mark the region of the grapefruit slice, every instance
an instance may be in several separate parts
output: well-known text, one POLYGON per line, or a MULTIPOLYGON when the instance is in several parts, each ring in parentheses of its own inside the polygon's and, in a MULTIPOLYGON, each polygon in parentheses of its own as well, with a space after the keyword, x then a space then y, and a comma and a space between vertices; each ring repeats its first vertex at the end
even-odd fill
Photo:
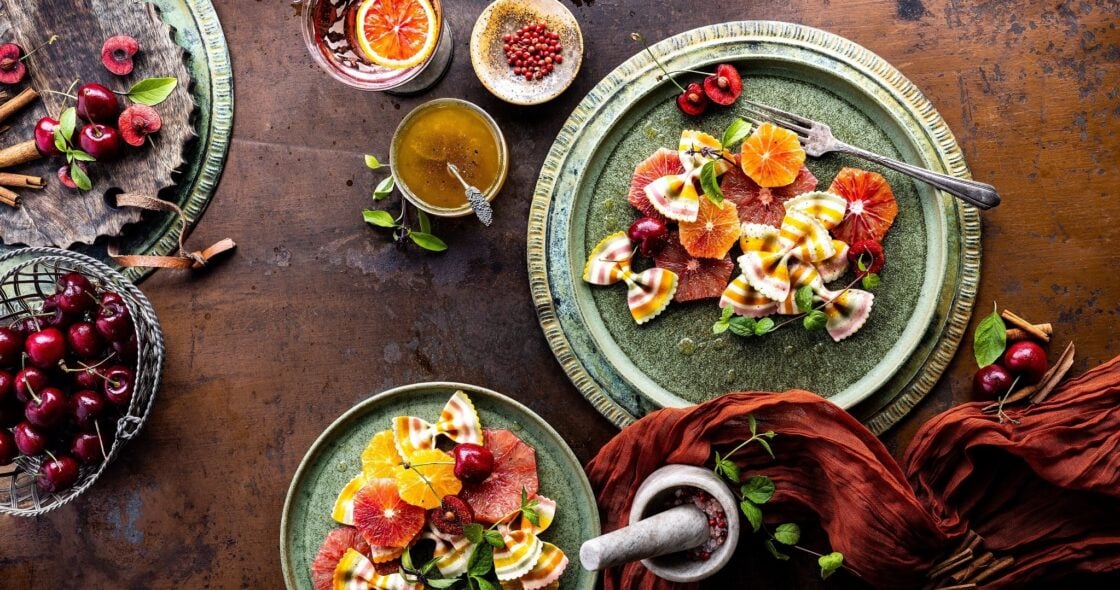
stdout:
POLYGON ((655 266, 673 271, 678 277, 678 286, 673 301, 682 302, 719 297, 730 280, 734 265, 729 255, 719 258, 698 258, 689 254, 675 234, 671 234, 669 242, 655 258, 655 266))
POLYGON ((898 207, 892 191, 886 180, 877 173, 851 168, 843 168, 837 175, 828 190, 845 198, 848 202, 847 211, 842 221, 832 231, 836 238, 849 244, 853 244, 867 240, 881 241, 890 228, 898 213, 898 207))
POLYGON ((454 475, 454 459, 448 454, 438 449, 419 450, 409 456, 405 464, 394 467, 393 472, 399 495, 406 503, 426 509, 439 508, 442 497, 458 494, 463 484, 454 475))
POLYGON ((780 227, 785 212, 784 203, 798 195, 816 190, 817 180, 808 168, 802 166, 791 184, 783 187, 770 188, 761 186, 752 180, 739 168, 730 169, 721 179, 720 187, 725 197, 736 205, 740 221, 744 223, 756 223, 780 227))
POLYGON ((653 181, 665 176, 683 174, 685 169, 680 160, 678 152, 667 148, 661 148, 637 165, 632 177, 627 199, 629 204, 639 210, 643 215, 657 218, 663 221, 668 221, 650 202, 645 192, 645 188, 653 181))
POLYGON ((398 493, 396 480, 388 478, 370 480, 359 492, 355 498, 354 509, 354 524, 369 544, 382 547, 405 547, 418 534, 425 524, 426 513, 424 509, 405 502, 398 493))
POLYGON ((402 69, 418 66, 428 59, 434 51, 439 35, 439 21, 429 0, 364 0, 358 9, 356 23, 358 44, 367 58, 373 63, 387 68, 402 69))
POLYGON ((348 549, 354 549, 360 553, 365 554, 369 551, 369 546, 357 529, 347 526, 332 530, 328 533, 311 565, 311 575, 315 590, 331 590, 335 569, 348 549))
POLYGON ((535 450, 509 430, 499 429, 488 429, 484 431, 485 446, 494 454, 494 469, 488 478, 478 483, 469 483, 464 486, 460 495, 471 505, 477 520, 487 523, 494 523, 520 509, 521 495, 523 487, 530 498, 535 496, 539 487, 535 450))
POLYGON ((769 123, 762 123, 742 145, 740 162, 742 170, 761 187, 783 187, 793 183, 805 161, 806 155, 796 134, 788 130, 769 123))
POLYGON ((705 198, 700 200, 699 210, 695 221, 679 223, 680 241, 690 255, 701 258, 724 258, 740 236, 740 222, 735 204, 725 199, 717 204, 705 198))

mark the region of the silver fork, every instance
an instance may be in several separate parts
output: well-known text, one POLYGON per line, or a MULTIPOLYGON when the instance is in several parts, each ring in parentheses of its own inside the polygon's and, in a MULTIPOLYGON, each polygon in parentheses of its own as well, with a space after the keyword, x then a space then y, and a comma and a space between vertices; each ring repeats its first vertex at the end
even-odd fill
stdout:
POLYGON ((985 183, 953 177, 899 161, 850 145, 835 138, 828 125, 811 119, 770 106, 744 99, 748 115, 745 119, 756 125, 768 122, 787 129, 797 134, 807 154, 816 158, 830 152, 848 153, 916 178, 982 209, 989 209, 998 205, 1001 199, 993 186, 985 183))

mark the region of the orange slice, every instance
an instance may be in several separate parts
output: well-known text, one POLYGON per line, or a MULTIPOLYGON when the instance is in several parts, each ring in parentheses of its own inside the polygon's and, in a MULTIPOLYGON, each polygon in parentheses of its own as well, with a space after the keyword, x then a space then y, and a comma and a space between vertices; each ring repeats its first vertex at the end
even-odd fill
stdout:
POLYGON ((454 459, 446 453, 437 449, 417 451, 409 456, 405 465, 395 466, 393 470, 398 492, 403 500, 413 505, 428 509, 437 508, 444 496, 458 494, 463 484, 454 476, 454 459))
POLYGON ((890 186, 881 174, 853 168, 843 168, 836 176, 828 190, 847 199, 848 204, 844 218, 832 231, 835 237, 851 245, 866 240, 881 241, 890 228, 898 213, 898 206, 890 186))
POLYGON ((392 69, 403 69, 421 65, 434 52, 438 38, 439 21, 429 0, 364 0, 358 9, 356 21, 358 43, 367 58, 375 64, 392 69))
POLYGON ((747 176, 761 187, 773 188, 786 186, 794 182, 805 160, 806 155, 795 133, 786 129, 764 122, 742 145, 740 165, 747 176))
POLYGON ((735 204, 726 199, 717 205, 707 198, 701 198, 696 220, 692 222, 679 222, 679 230, 681 243, 690 255, 700 258, 723 258, 736 242, 740 234, 740 222, 735 204))
POLYGON ((367 479, 390 478, 394 476, 393 468, 403 463, 395 445, 393 431, 387 430, 375 434, 361 455, 361 461, 363 474, 367 479))

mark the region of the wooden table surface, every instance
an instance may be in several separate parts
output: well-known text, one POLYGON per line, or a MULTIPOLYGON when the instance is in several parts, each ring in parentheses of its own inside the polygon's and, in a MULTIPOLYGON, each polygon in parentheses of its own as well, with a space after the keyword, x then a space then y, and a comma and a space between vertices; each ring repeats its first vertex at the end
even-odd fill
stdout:
MULTIPOLYGON (((1037 321, 1055 321, 1058 343, 1077 341, 1077 373, 1120 351, 1120 239, 1120 199, 1113 195, 1120 150, 1120 7, 1114 2, 916 0, 669 2, 565 0, 582 25, 587 48, 581 74, 569 92, 545 107, 512 108, 489 95, 472 73, 467 48, 470 28, 486 1, 444 0, 455 39, 455 58, 448 78, 423 97, 405 99, 348 89, 312 65, 300 38, 298 17, 285 0, 217 0, 236 72, 236 120, 229 160, 215 198, 190 241, 206 245, 228 235, 240 243, 236 255, 197 277, 163 270, 144 284, 166 331, 168 356, 164 382, 147 427, 91 490, 71 504, 37 519, 0 518, 0 588, 281 588, 278 546, 280 513, 290 478, 311 441, 340 413, 373 393, 402 384, 434 380, 464 381, 506 392, 548 419, 585 461, 616 432, 572 387, 546 345, 530 301, 525 258, 527 213, 539 166, 568 113, 598 80, 639 49, 627 33, 638 30, 652 41, 698 26, 736 19, 786 20, 822 28, 853 40, 886 58, 922 89, 953 129, 975 176, 998 186, 1005 204, 984 215, 984 256, 979 308, 985 312, 995 301, 1037 321), (466 98, 492 113, 510 140, 514 164, 496 207, 495 226, 481 231, 473 221, 438 221, 435 231, 451 245, 441 256, 400 250, 361 220, 376 177, 363 166, 362 153, 386 155, 391 134, 402 115, 424 100, 443 96, 466 98)), ((883 438, 898 457, 917 428, 931 416, 968 398, 974 360, 965 346, 929 398, 883 438)), ((842 573, 824 585, 815 581, 815 564, 798 558, 786 564, 752 556, 724 578, 764 587, 862 587, 842 573)))

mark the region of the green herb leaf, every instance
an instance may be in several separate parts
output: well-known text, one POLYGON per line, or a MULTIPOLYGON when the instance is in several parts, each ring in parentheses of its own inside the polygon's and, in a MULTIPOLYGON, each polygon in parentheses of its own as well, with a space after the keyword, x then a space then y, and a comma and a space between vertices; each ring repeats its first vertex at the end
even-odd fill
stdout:
POLYGON ((974 337, 974 353, 978 366, 982 368, 995 362, 1003 353, 1006 347, 1006 326, 995 305, 993 312, 982 320, 976 330, 974 337))
POLYGON ((493 549, 488 544, 481 544, 476 546, 471 555, 468 565, 468 574, 472 577, 479 577, 487 575, 493 568, 493 549))
POLYGON ((395 180, 393 176, 388 176, 378 183, 375 188, 372 197, 374 201, 379 201, 385 198, 391 194, 395 187, 395 180))
POLYGON ((753 414, 748 414, 747 418, 748 422, 749 430, 752 436, 755 436, 757 432, 757 421, 753 414))
POLYGON ((91 155, 81 150, 71 149, 67 155, 74 160, 89 162, 93 162, 97 160, 91 155))
POLYGON ((762 525, 762 513, 758 506, 745 499, 740 502, 740 509, 751 525, 753 531, 755 532, 759 531, 762 525))
POLYGON ((711 202, 719 205, 723 200, 723 194, 720 188, 715 167, 716 160, 710 160, 703 165, 701 170, 700 177, 701 186, 704 193, 711 202))
POLYGON ((59 133, 67 142, 73 137, 76 127, 77 117, 75 108, 71 107, 64 110, 59 117, 59 123, 56 129, 56 138, 59 133))
POLYGON ((716 465, 715 472, 719 475, 721 475, 733 483, 738 483, 740 479, 740 471, 738 465, 726 458, 721 458, 718 452, 716 454, 716 465))
POLYGON ((789 555, 782 552, 777 548, 772 539, 768 539, 765 543, 766 547, 773 557, 779 560, 785 561, 790 559, 789 555))
POLYGON ((447 250, 447 245, 439 238, 429 233, 417 232, 410 232, 409 236, 415 244, 426 250, 434 252, 441 252, 447 250))
POLYGON ((484 534, 485 541, 492 547, 496 549, 500 549, 505 548, 505 543, 501 533, 495 530, 486 530, 484 534))
POLYGON ((753 318, 742 316, 736 316, 730 320, 729 325, 731 332, 738 336, 745 337, 753 336, 755 332, 756 322, 753 318))
POLYGON ((857 259, 857 266, 858 270, 862 272, 866 272, 868 268, 867 264, 864 260, 864 254, 860 254, 860 255, 857 259))
POLYGON ((449 588, 456 584, 459 580, 455 578, 445 579, 436 579, 425 577, 424 584, 425 587, 432 588, 439 590, 449 588))
POLYGON ((134 102, 150 106, 155 106, 167 99, 177 86, 177 79, 173 77, 158 77, 156 78, 148 78, 141 80, 132 86, 128 92, 127 97, 134 102))
POLYGON ((478 584, 479 590, 498 590, 497 586, 494 585, 491 581, 486 578, 478 577, 472 577, 471 579, 478 584))
POLYGON ((774 538, 779 542, 785 545, 794 545, 799 542, 801 532, 799 526, 793 523, 785 523, 778 526, 774 535, 774 538))
POLYGON ((743 497, 758 505, 765 504, 772 498, 775 491, 775 486, 773 482, 769 477, 762 475, 752 475, 745 481, 740 490, 743 497))
POLYGON ((720 318, 712 327, 712 332, 717 335, 725 332, 728 330, 733 313, 733 309, 730 305, 722 309, 720 318))
POLYGON ((483 531, 484 530, 482 526, 476 523, 465 524, 463 528, 465 537, 473 544, 478 544, 482 542, 484 538, 483 531))
POLYGON ((861 283, 864 289, 869 290, 873 289, 880 284, 880 277, 875 273, 867 273, 862 279, 861 283))
POLYGON ((402 568, 411 573, 415 570, 411 556, 410 552, 407 548, 402 554, 400 559, 402 568))
POLYGON ((55 148, 59 150, 60 152, 67 153, 69 149, 69 147, 59 127, 56 127, 54 131, 53 136, 55 148))
POLYGON ((759 435, 767 438, 772 439, 778 434, 776 432, 771 430, 772 431, 767 431, 759 435))
POLYGON ((741 141, 748 136, 751 131, 751 124, 737 117, 727 128, 722 135, 721 142, 723 148, 728 149, 733 145, 741 141))
POLYGON ((365 210, 363 213, 363 219, 365 222, 378 227, 389 228, 395 228, 399 226, 390 213, 382 210, 365 210))
POLYGON ((820 330, 825 328, 827 324, 827 316, 822 310, 810 310, 805 316, 802 321, 804 329, 810 331, 820 330))
POLYGON ((368 154, 365 154, 364 159, 365 165, 372 170, 376 170, 382 167, 382 165, 376 156, 368 154))
POLYGON ((773 319, 766 317, 757 321, 754 330, 754 334, 760 336, 775 330, 775 323, 773 319))
POLYGON ((426 576, 432 572, 437 566, 439 559, 434 557, 431 559, 420 568, 420 573, 426 576))
POLYGON ((808 312, 812 309, 814 293, 812 287, 806 285, 797 289, 795 293, 795 302, 798 310, 802 312, 808 312))
POLYGON ((843 565, 844 557, 842 553, 833 551, 835 552, 819 557, 818 563, 821 568, 821 579, 826 579, 843 565))
POLYGON ((77 165, 75 164, 70 166, 70 175, 76 186, 83 191, 88 191, 92 189, 92 182, 86 173, 77 165))
POLYGON ((416 210, 418 222, 422 233, 431 233, 431 221, 429 215, 422 210, 418 209, 416 210))
POLYGON ((772 459, 776 457, 775 456, 769 444, 766 440, 759 438, 757 441, 771 457, 772 459))

